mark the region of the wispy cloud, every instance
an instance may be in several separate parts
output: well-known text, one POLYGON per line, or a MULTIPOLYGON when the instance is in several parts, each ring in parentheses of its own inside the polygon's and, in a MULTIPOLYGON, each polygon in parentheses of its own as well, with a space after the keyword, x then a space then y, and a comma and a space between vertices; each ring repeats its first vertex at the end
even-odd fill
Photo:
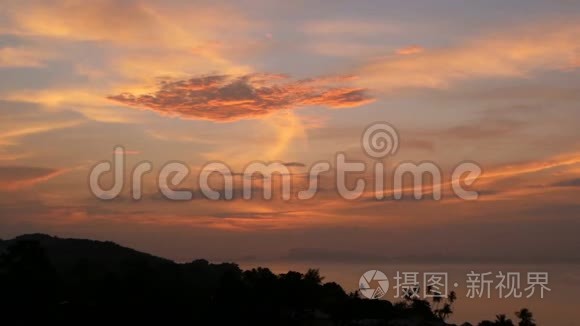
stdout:
POLYGON ((6 166, 4 167, 0 167, 0 189, 5 190, 17 190, 33 186, 39 183, 45 182, 68 171, 65 169, 56 169, 36 167, 18 166, 6 166))
POLYGON ((66 1, 34 1, 7 3, 5 7, 6 19, 0 26, 0 31, 6 34, 25 36, 50 37, 60 39, 84 41, 105 41, 127 46, 142 46, 146 44, 151 44, 167 46, 191 47, 193 38, 197 36, 197 32, 189 30, 184 27, 196 27, 208 30, 210 26, 217 32, 226 26, 230 28, 247 24, 245 19, 235 12, 219 6, 188 5, 168 7, 156 6, 152 3, 131 0, 119 2, 110 0, 106 0, 88 3, 76 0, 66 1), (191 19, 192 14, 196 15, 196 19, 191 19))
POLYGON ((50 55, 47 53, 38 49, 22 48, 9 47, 0 48, 0 67, 38 67, 43 66, 46 59, 50 58, 50 55))
POLYGON ((398 49, 397 49, 396 53, 400 55, 409 55, 421 53, 425 51, 426 50, 422 47, 418 45, 412 45, 405 47, 398 49))
POLYGON ((4 144, 8 144, 12 143, 14 139, 30 135, 66 128, 68 128, 80 125, 82 121, 73 120, 71 121, 56 122, 54 123, 48 124, 28 125, 10 129, 0 133, 0 146, 4 144))
POLYGON ((397 54, 414 54, 389 56, 378 59, 361 68, 361 82, 365 85, 388 91, 404 88, 426 87, 431 88, 445 88, 458 81, 481 78, 500 77, 524 77, 536 71, 547 70, 565 70, 575 67, 578 61, 577 42, 580 25, 548 25, 540 31, 536 28, 516 28, 511 31, 488 35, 457 46, 431 49, 419 51, 419 47, 401 49, 397 54))
POLYGON ((552 184, 552 186, 559 187, 580 187, 580 178, 573 178, 575 179, 570 179, 557 182, 552 184))

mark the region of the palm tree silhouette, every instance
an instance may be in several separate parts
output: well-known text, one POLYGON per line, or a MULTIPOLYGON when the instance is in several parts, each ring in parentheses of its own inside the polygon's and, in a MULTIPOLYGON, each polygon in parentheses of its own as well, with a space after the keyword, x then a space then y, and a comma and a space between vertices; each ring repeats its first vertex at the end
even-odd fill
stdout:
POLYGON ((499 314, 497 315, 496 316, 496 320, 494 324, 498 326, 514 326, 514 325, 511 319, 510 318, 509 320, 505 314, 499 314))
POLYGON ((516 312, 516 316, 521 320, 518 324, 520 326, 536 326, 532 313, 526 308, 522 308, 521 310, 516 312))
POLYGON ((445 303, 443 307, 443 308, 440 309, 440 318, 441 316, 442 320, 446 320, 451 313, 452 315, 453 311, 451 309, 451 304, 447 303, 445 303))
POLYGON ((451 291, 448 296, 448 300, 450 304, 453 304, 457 298, 456 293, 455 291, 451 291))
POLYGON ((433 312, 436 314, 439 308, 439 305, 442 299, 442 296, 440 292, 436 291, 434 291, 433 286, 429 285, 428 287, 427 285, 427 292, 430 296, 431 294, 433 305, 434 303, 434 308, 433 312))

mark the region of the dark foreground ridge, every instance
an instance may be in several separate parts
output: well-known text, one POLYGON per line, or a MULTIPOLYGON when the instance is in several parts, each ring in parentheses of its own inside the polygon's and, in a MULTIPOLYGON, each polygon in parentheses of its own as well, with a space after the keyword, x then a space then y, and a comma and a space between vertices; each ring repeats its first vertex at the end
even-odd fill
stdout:
MULTIPOLYGON (((41 234, 31 234, 0 242, 0 306, 4 318, 35 319, 79 324, 108 323, 123 321, 155 321, 172 324, 177 321, 195 325, 361 325, 433 326, 447 325, 446 320, 453 312, 454 292, 446 298, 436 298, 432 301, 409 299, 394 304, 388 301, 363 299, 356 293, 346 293, 341 286, 333 282, 325 283, 317 270, 312 269, 304 274, 292 271, 275 276, 267 267, 243 271, 234 263, 212 264, 203 259, 180 264, 108 242, 77 239, 63 239, 41 234)), ((513 322, 503 315, 497 316, 497 321, 483 321, 478 325, 529 326, 535 325, 531 313, 525 308, 517 313, 520 322, 513 322)))

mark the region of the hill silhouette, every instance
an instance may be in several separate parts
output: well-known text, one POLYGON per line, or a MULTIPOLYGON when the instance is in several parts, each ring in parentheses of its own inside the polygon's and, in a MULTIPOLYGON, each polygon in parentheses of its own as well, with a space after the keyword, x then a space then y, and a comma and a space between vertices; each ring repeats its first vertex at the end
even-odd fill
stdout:
POLYGON ((152 264, 172 263, 172 261, 128 248, 119 245, 113 242, 82 239, 68 239, 55 237, 44 234, 25 234, 17 237, 11 240, 0 242, 0 250, 15 243, 22 241, 30 241, 37 242, 43 249, 47 256, 56 267, 66 267, 79 261, 85 259, 90 261, 103 267, 107 266, 111 267, 116 266, 123 262, 146 261, 152 264))
MULTIPOLYGON (((357 293, 347 293, 335 282, 324 282, 318 270, 312 269, 303 274, 293 271, 277 275, 263 267, 243 271, 234 263, 212 264, 205 260, 197 260, 187 263, 178 263, 108 242, 79 239, 63 239, 42 234, 29 234, 0 242, 0 302, 3 318, 40 319, 44 321, 64 323, 139 322, 185 322, 190 324, 237 325, 419 325, 431 326, 448 325, 445 321, 453 312, 454 292, 447 298, 439 297, 430 302, 411 298, 394 304, 385 300, 362 299, 357 293)), ((528 310, 521 310, 521 320, 526 319, 526 326, 534 325, 532 315, 528 310)), ((504 315, 501 321, 484 321, 481 325, 509 325, 504 315)))

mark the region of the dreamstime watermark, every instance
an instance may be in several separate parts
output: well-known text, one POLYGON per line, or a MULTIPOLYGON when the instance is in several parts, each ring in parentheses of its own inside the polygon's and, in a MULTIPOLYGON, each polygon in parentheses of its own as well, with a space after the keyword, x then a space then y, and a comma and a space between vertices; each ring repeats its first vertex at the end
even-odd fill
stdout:
MULTIPOLYGON (((465 188, 472 185, 482 173, 482 168, 474 162, 462 162, 454 167, 447 182, 443 180, 441 169, 432 161, 404 162, 396 165, 392 174, 392 190, 385 187, 386 172, 384 159, 395 154, 399 148, 399 135, 395 128, 386 122, 378 122, 366 127, 361 138, 361 148, 373 162, 355 161, 347 161, 347 154, 343 152, 336 153, 333 164, 327 161, 318 162, 312 165, 304 176, 308 182, 308 187, 295 193, 291 189, 291 172, 288 166, 282 162, 269 162, 255 161, 247 164, 242 173, 234 173, 226 163, 216 161, 205 164, 198 173, 197 186, 204 198, 211 200, 230 200, 234 198, 234 177, 241 176, 241 193, 243 199, 250 200, 256 191, 255 176, 262 176, 262 194, 264 199, 268 200, 272 198, 273 181, 275 177, 279 178, 282 200, 290 200, 294 196, 301 201, 313 198, 321 188, 319 184, 320 178, 325 174, 332 176, 337 193, 342 199, 353 200, 367 195, 381 201, 390 195, 395 200, 401 200, 405 192, 412 192, 415 199, 422 199, 424 194, 431 193, 433 200, 440 200, 442 196, 442 185, 448 185, 456 197, 465 200, 474 200, 478 198, 478 192, 465 188), (354 187, 348 187, 347 176, 358 173, 372 173, 373 193, 365 192, 367 180, 363 178, 354 179, 354 187), (223 184, 219 189, 211 185, 210 178, 215 175, 220 176, 223 184), (404 186, 405 175, 412 178, 411 186, 404 186)), ((92 168, 89 178, 90 189, 95 197, 105 200, 110 200, 119 196, 125 185, 126 166, 125 151, 122 146, 115 146, 113 154, 113 161, 104 161, 97 164, 92 168), (112 173, 113 185, 105 190, 100 183, 100 178, 106 173, 112 173)), ((182 162, 172 161, 162 166, 157 175, 157 185, 159 190, 167 199, 176 201, 193 200, 193 190, 177 189, 191 173, 189 167, 182 162)), ((138 200, 142 198, 143 176, 153 170, 153 164, 148 161, 141 161, 132 169, 130 186, 133 199, 138 200)))

